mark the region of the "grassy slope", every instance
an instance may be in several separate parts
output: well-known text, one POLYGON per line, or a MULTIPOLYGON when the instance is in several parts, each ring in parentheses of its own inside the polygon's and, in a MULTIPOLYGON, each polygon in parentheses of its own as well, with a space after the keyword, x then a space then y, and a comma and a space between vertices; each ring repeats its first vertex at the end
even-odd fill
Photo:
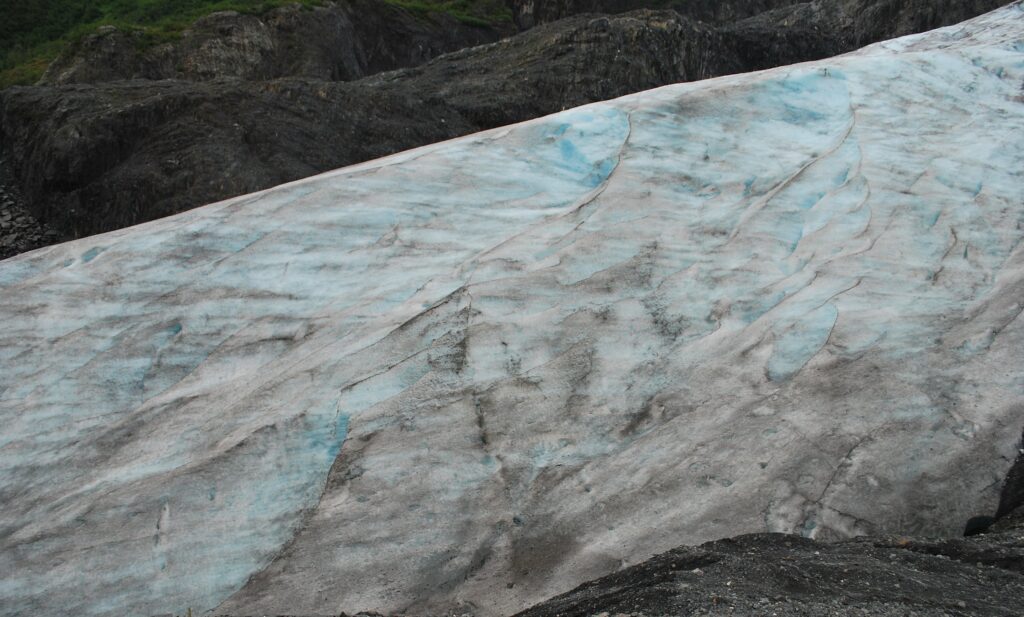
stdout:
MULTIPOLYGON (((215 11, 230 10, 259 15, 279 6, 298 3, 308 6, 324 4, 325 0, 8 0, 9 4, 0 13, 0 88, 12 85, 34 83, 63 48, 105 24, 144 30, 147 35, 144 40, 156 43, 175 38, 197 18, 215 11)), ((448 13, 468 23, 483 24, 509 20, 511 16, 501 0, 384 0, 417 12, 439 11, 448 13)))

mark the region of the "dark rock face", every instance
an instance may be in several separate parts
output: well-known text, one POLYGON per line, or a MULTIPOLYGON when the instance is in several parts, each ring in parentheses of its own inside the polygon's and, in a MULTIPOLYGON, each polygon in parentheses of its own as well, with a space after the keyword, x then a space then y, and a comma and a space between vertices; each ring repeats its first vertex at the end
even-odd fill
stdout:
POLYGON ((936 541, 898 537, 864 538, 836 543, 822 543, 795 536, 776 534, 756 534, 707 543, 698 547, 682 547, 580 587, 521 613, 519 617, 578 616, 627 614, 660 615, 701 615, 722 614, 827 616, 838 615, 963 615, 1003 617, 1018 614, 1024 603, 1024 522, 1019 521, 1000 530, 971 538, 936 541))
POLYGON ((0 260, 15 255, 48 245, 60 240, 60 236, 56 231, 41 223, 26 210, 16 187, 8 184, 7 161, 0 155, 0 260))
POLYGON ((981 0, 663 0, 509 0, 516 24, 521 30, 583 13, 618 14, 640 9, 671 9, 690 19, 719 24, 729 24, 760 16, 759 20, 746 24, 751 28, 762 27, 770 21, 785 35, 787 30, 796 29, 788 35, 813 35, 814 39, 836 40, 843 49, 912 32, 918 32, 964 20, 1007 3, 981 0))
POLYGON ((1019 516, 1024 517, 1024 436, 1022 436, 1015 462, 1008 473, 1003 486, 1001 497, 996 514, 996 518, 1003 518, 1010 517, 1012 512, 1017 512, 1019 516))
POLYGON ((751 70, 759 70, 787 64, 828 57, 849 51, 871 43, 961 22, 1006 4, 1001 0, 877 0, 866 2, 862 0, 814 0, 772 10, 726 26, 723 32, 739 55, 741 62, 751 70))
POLYGON ((982 515, 984 516, 975 516, 968 520, 965 526, 964 533, 964 537, 978 535, 986 532, 995 521, 994 517, 982 515))
POLYGON ((200 19, 175 42, 147 48, 142 45, 139 33, 124 32, 109 25, 57 58, 40 81, 42 85, 90 83, 128 79, 180 79, 201 81, 227 77, 255 80, 296 77, 349 81, 382 71, 420 64, 443 53, 491 42, 510 32, 511 28, 471 26, 444 14, 416 15, 394 5, 374 0, 350 0, 309 9, 296 5, 282 7, 260 17, 228 11, 212 14, 200 19))
POLYGON ((716 29, 684 19, 672 11, 643 11, 615 16, 579 16, 543 26, 498 43, 451 54, 417 68, 381 74, 358 83, 364 87, 396 92, 419 92, 427 105, 449 107, 473 126, 482 129, 525 120, 596 101, 605 100, 671 83, 698 80, 745 70, 716 29))
POLYGON ((534 26, 585 13, 596 13, 617 14, 640 9, 659 9, 670 8, 691 19, 709 22, 730 22, 750 17, 769 10, 798 3, 800 0, 509 0, 515 22, 518 27, 525 30, 534 26))
MULTIPOLYGON (((351 64, 322 62, 316 47, 246 64, 258 54, 198 53, 189 75, 196 80, 137 81, 7 89, 0 93, 0 142, 7 152, 13 174, 33 215, 69 238, 116 229, 320 172, 433 142, 675 82, 687 81, 829 56, 877 40, 956 22, 1004 4, 1001 0, 817 0, 721 27, 694 22, 673 11, 642 11, 614 16, 579 16, 538 27, 509 39, 448 54, 418 67, 389 72, 346 83, 306 77, 264 81, 206 78, 218 74, 266 77, 287 73, 343 78, 414 57, 400 54, 386 44, 368 46, 351 64)), ((238 17, 212 16, 210 25, 226 18, 231 25, 224 41, 206 39, 210 47, 232 48, 228 41, 258 41, 260 37, 230 33, 260 27, 238 17)), ((280 12, 282 23, 317 13, 295 10, 280 12)))

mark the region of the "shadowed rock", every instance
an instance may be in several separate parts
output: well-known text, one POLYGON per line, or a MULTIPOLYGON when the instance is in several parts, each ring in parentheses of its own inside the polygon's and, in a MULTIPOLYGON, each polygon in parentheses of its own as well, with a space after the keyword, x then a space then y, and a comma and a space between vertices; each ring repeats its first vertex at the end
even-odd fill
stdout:
POLYGON ((1024 437, 1022 437, 1015 462, 1008 473, 1004 483, 998 508, 996 514, 996 518, 1007 517, 1013 512, 1024 507, 1024 437))

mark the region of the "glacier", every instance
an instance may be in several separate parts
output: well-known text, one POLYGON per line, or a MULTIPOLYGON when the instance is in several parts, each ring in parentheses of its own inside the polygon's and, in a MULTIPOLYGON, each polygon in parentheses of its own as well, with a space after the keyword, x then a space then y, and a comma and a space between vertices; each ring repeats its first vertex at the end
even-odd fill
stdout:
POLYGON ((512 612, 668 548, 746 532, 779 530, 829 540, 869 533, 953 533, 982 506, 994 504, 1024 418, 1024 99, 1024 5, 1018 2, 964 24, 872 46, 842 57, 756 73, 666 87, 387 157, 154 222, 29 253, 0 264, 0 615, 151 615, 192 610, 220 614, 465 611, 487 616, 512 612))

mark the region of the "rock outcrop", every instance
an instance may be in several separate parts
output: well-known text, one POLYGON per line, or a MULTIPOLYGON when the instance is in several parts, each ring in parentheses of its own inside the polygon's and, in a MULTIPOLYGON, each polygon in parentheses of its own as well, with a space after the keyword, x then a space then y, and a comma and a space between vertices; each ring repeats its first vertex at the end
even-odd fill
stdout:
POLYGON ((775 9, 725 26, 730 44, 737 52, 742 63, 752 71, 780 65, 837 55, 870 43, 962 21, 1006 3, 999 0, 815 0, 775 9))
POLYGON ((737 614, 744 615, 819 617, 851 616, 884 617, 915 615, 934 617, 1007 617, 1019 614, 1024 604, 1024 515, 1007 520, 988 534, 963 539, 933 540, 898 536, 865 538, 836 543, 823 543, 783 534, 755 534, 707 543, 696 547, 682 547, 587 584, 517 615, 521 617, 589 617, 597 615, 692 616, 737 614))
POLYGON ((7 161, 0 157, 0 259, 5 259, 14 255, 52 244, 61 239, 56 231, 42 224, 26 210, 15 185, 7 183, 7 161))
POLYGON ((66 237, 78 237, 131 225, 221 199, 436 141, 658 86, 828 56, 883 37, 942 25, 1001 4, 1001 0, 935 0, 943 10, 923 10, 922 0, 822 0, 720 28, 693 22, 672 11, 644 11, 616 16, 571 18, 539 27, 506 40, 449 54, 422 66, 379 75, 348 83, 300 78, 258 82, 224 81, 141 81, 7 89, 0 94, 0 140, 31 213, 66 237))
POLYGON ((800 3, 800 0, 508 0, 515 24, 523 30, 542 24, 585 13, 617 14, 640 9, 671 9, 690 19, 708 22, 727 23, 747 18, 772 9, 800 3))
POLYGON ((267 80, 285 77, 300 77, 345 82, 383 71, 420 64, 443 53, 490 42, 510 33, 511 27, 498 24, 491 26, 468 25, 444 13, 412 13, 400 7, 377 0, 345 0, 320 7, 286 6, 258 16, 221 11, 199 19, 176 41, 155 46, 144 45, 144 34, 105 27, 66 50, 50 67, 39 84, 44 85, 103 82, 130 79, 178 79, 202 81, 221 78, 267 80))

